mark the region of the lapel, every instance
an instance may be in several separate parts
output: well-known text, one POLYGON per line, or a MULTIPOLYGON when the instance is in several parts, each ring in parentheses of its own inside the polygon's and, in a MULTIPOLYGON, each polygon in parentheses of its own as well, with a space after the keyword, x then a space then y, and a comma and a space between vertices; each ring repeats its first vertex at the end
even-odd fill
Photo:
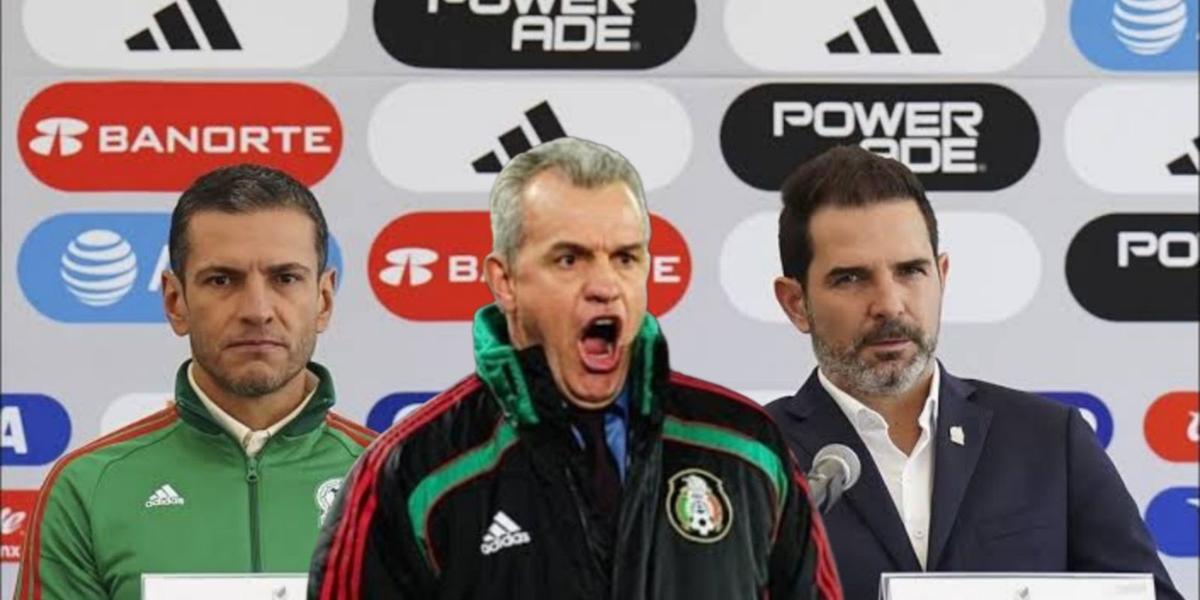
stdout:
POLYGON ((947 373, 943 366, 941 375, 934 458, 934 477, 931 506, 930 544, 926 562, 930 571, 939 570, 941 557, 951 533, 966 490, 983 448, 992 415, 991 410, 977 404, 970 398, 976 389, 970 384, 947 373), (961 428, 961 444, 954 442, 951 436, 951 428, 961 428))
POLYGON ((794 396, 785 400, 785 410, 796 419, 794 440, 802 446, 808 455, 808 462, 825 444, 840 443, 849 446, 858 456, 862 465, 862 471, 856 484, 844 494, 838 508, 843 505, 854 511, 872 532, 892 559, 898 571, 921 571, 920 564, 912 548, 900 517, 870 454, 851 424, 832 398, 821 385, 814 370, 807 382, 794 396))

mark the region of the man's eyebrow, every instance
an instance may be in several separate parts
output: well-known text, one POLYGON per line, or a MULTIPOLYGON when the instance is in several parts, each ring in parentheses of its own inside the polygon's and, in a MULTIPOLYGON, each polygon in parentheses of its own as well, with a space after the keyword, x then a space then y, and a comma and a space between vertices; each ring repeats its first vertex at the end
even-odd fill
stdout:
POLYGON ((828 280, 845 275, 853 275, 864 276, 869 274, 869 269, 863 266, 847 266, 843 267, 832 267, 822 278, 828 280))
POLYGON ((933 262, 928 258, 919 258, 899 262, 894 264, 895 267, 900 268, 923 267, 929 267, 933 262))

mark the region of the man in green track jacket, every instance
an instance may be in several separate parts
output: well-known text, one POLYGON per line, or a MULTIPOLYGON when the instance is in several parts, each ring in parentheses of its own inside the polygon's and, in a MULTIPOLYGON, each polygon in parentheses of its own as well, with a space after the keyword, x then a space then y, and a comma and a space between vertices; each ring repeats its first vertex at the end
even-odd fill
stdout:
POLYGON ((650 227, 639 178, 628 161, 607 147, 565 137, 520 154, 500 173, 492 192, 493 253, 486 259, 486 274, 497 303, 478 312, 474 326, 476 372, 389 430, 356 464, 324 528, 310 574, 309 597, 324 600, 392 599, 721 600, 840 598, 840 587, 820 521, 779 431, 758 405, 730 391, 669 370, 666 343, 654 318, 646 314, 650 227))
POLYGON ((181 197, 173 213, 169 240, 171 271, 163 276, 165 312, 175 334, 188 336, 193 356, 176 373, 174 405, 80 448, 59 460, 44 481, 23 550, 16 596, 17 600, 139 599, 142 573, 304 572, 319 530, 344 475, 372 436, 368 431, 330 412, 336 396, 329 372, 311 360, 317 334, 326 328, 332 312, 335 273, 326 267, 328 230, 322 213, 309 189, 282 172, 250 165, 221 168, 198 179, 181 197))

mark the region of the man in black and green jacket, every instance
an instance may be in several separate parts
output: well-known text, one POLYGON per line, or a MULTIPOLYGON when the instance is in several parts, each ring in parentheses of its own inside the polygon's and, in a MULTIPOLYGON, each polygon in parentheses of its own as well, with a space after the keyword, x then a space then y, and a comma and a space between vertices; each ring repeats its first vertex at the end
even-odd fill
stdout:
POLYGON ((370 432, 330 412, 335 399, 330 372, 311 360, 317 334, 326 328, 332 309, 334 271, 326 269, 327 227, 316 201, 303 185, 278 171, 245 165, 220 169, 203 177, 183 194, 173 214, 170 238, 171 271, 163 279, 165 312, 176 334, 188 335, 193 355, 177 372, 173 405, 78 449, 59 460, 45 479, 26 535, 16 596, 18 600, 133 600, 141 597, 141 575, 155 573, 196 573, 305 572, 319 530, 346 472, 372 438, 370 432))
POLYGON ((486 261, 486 276, 498 303, 479 310, 474 325, 476 372, 390 429, 357 463, 325 524, 310 573, 309 597, 325 600, 436 598, 448 600, 517 598, 660 600, 840 598, 840 585, 818 515, 812 510, 804 484, 778 430, 759 406, 726 389, 670 371, 658 322, 646 312, 649 222, 637 173, 619 153, 592 143, 565 137, 519 155, 500 173, 492 193, 493 252, 486 261))

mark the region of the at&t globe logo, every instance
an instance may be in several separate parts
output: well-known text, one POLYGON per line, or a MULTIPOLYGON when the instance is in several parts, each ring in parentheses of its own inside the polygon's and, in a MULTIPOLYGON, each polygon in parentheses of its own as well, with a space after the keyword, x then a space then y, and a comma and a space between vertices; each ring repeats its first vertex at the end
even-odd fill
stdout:
POLYGON ((60 274, 70 293, 83 304, 94 307, 105 307, 120 301, 132 289, 138 274, 138 261, 131 244, 118 233, 107 229, 90 229, 80 234, 69 243, 61 258, 60 274))
POLYGON ((1118 39, 1129 51, 1139 55, 1150 56, 1162 54, 1176 44, 1182 36, 1188 20, 1187 4, 1183 0, 1117 0, 1113 6, 1112 26, 1118 39))

